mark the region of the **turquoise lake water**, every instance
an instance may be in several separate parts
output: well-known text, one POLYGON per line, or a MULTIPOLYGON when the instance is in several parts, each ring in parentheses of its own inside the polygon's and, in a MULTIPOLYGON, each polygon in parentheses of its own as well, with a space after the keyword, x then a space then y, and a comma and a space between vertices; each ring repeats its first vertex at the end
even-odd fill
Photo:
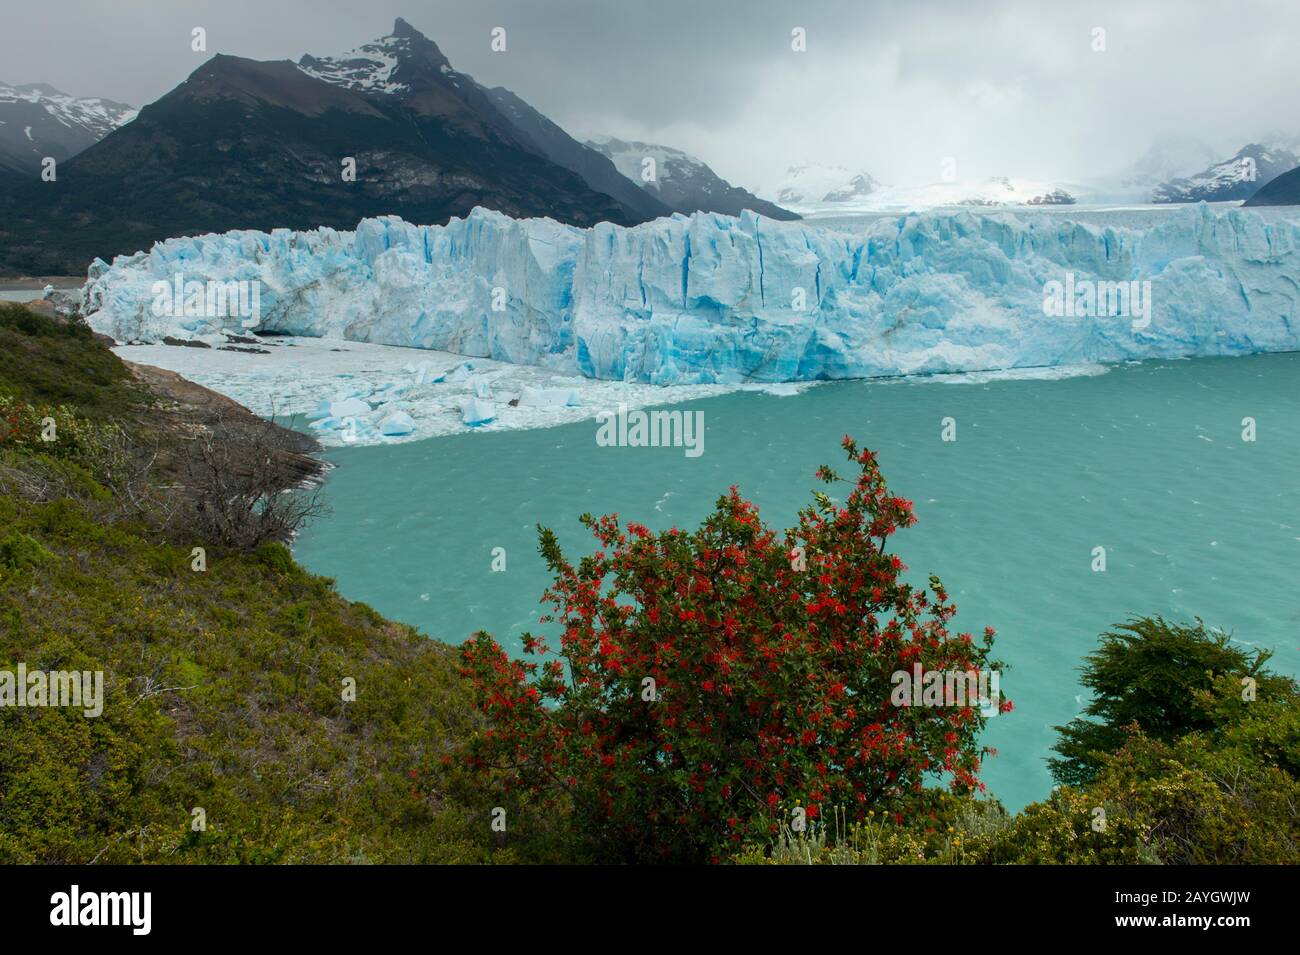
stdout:
POLYGON ((877 451, 891 489, 915 501, 919 523, 893 539, 916 584, 937 572, 956 601, 960 630, 998 629, 994 654, 1009 666, 1001 682, 1017 709, 992 720, 984 740, 1000 750, 982 777, 1011 810, 1048 795, 1051 783, 1044 764, 1058 726, 1083 709, 1076 668, 1102 631, 1134 614, 1203 619, 1246 644, 1275 649, 1274 668, 1296 676, 1300 665, 1300 354, 1129 364, 1092 377, 952 383, 941 379, 830 383, 791 397, 741 392, 673 407, 705 412, 705 454, 689 459, 680 448, 598 447, 595 421, 532 431, 467 433, 408 444, 332 450, 325 492, 334 514, 303 533, 294 550, 309 569, 337 578, 340 592, 451 643, 483 628, 516 653, 521 632, 535 626, 547 574, 536 549, 536 523, 554 527, 571 558, 592 549, 578 514, 614 512, 657 528, 694 526, 732 482, 759 504, 766 522, 784 528, 809 497, 817 464, 844 462, 837 442, 846 432, 877 451), (955 418, 957 441, 940 440, 944 417, 955 418), (1244 417, 1256 419, 1257 441, 1242 441, 1244 417), (493 548, 506 549, 506 571, 492 572, 493 548), (1106 572, 1090 569, 1097 546, 1106 548, 1106 572))

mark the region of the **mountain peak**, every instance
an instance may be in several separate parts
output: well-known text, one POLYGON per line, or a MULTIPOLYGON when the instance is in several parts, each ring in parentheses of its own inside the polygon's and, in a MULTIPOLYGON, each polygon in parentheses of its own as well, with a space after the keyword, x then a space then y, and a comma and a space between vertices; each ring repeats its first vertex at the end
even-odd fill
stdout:
POLYGON ((14 88, 21 90, 35 92, 47 96, 67 96, 63 92, 48 84, 39 82, 20 85, 14 88))
POLYGON ((427 39, 421 32, 399 16, 395 19, 393 28, 390 36, 397 37, 405 37, 415 39, 427 39))
POLYGON ((394 22, 391 33, 339 56, 322 56, 304 55, 297 64, 300 70, 320 80, 363 93, 406 94, 416 85, 420 85, 421 76, 433 72, 447 74, 453 72, 448 61, 434 42, 399 16, 394 22))
POLYGON ((0 169, 27 174, 37 169, 44 156, 51 156, 62 161, 86 149, 118 127, 132 120, 138 112, 132 107, 103 98, 70 96, 45 83, 30 83, 13 86, 0 82, 0 169))
POLYGON ((1154 203, 1247 200, 1272 181, 1300 164, 1300 157, 1287 148, 1251 142, 1241 148, 1230 158, 1215 162, 1200 172, 1162 182, 1153 191, 1151 198, 1154 203))

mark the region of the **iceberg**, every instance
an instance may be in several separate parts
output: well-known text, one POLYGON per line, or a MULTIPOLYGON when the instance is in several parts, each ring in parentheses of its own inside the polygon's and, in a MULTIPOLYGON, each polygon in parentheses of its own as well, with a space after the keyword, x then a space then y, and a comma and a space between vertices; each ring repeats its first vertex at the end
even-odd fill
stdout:
POLYGON ((397 410, 379 423, 379 432, 384 436, 402 436, 410 434, 416 430, 416 422, 409 414, 401 410, 397 410))
MULTIPOLYGON (((436 380, 451 383, 459 384, 471 381, 474 377, 473 370, 474 366, 472 362, 464 362, 436 380)), ((388 343, 380 342, 383 345, 388 343)))
POLYGON ((473 427, 484 425, 490 423, 496 417, 493 403, 473 395, 465 401, 462 407, 462 420, 465 425, 473 427))
MULTIPOLYGON (((244 231, 164 240, 147 251, 91 264, 81 306, 92 327, 122 342, 257 331, 421 348, 526 365, 586 378, 661 385, 771 383, 988 370, 1300 350, 1300 223, 1235 209, 1215 213, 1204 205, 1178 210, 1151 228, 1102 227, 1041 214, 930 212, 880 219, 852 233, 754 215, 679 214, 626 229, 606 222, 584 230, 547 219, 516 219, 480 208, 443 226, 417 226, 392 216, 361 220, 355 231, 244 231), (254 325, 240 315, 158 315, 151 289, 179 280, 211 283, 260 282, 260 313, 254 325), (1128 288, 1139 289, 1147 314, 1125 315, 1128 288), (1052 309, 1053 294, 1087 288, 1088 296, 1052 309)), ((446 381, 468 381, 474 366, 469 361, 447 374, 446 381)))
POLYGON ((540 388, 525 386, 518 399, 521 406, 539 408, 553 408, 578 407, 582 405, 581 396, 577 389, 567 388, 540 388))
POLYGON ((349 396, 333 402, 328 406, 328 413, 330 417, 342 419, 350 417, 356 417, 368 415, 372 410, 370 404, 358 397, 349 396))

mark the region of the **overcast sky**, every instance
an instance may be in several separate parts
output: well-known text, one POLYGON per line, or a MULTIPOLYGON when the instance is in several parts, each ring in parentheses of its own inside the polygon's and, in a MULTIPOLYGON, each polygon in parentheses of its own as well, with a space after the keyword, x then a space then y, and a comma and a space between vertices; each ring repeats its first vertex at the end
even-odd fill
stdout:
POLYGON ((697 154, 727 179, 752 188, 772 182, 789 164, 809 162, 857 167, 890 184, 914 185, 937 180, 943 157, 954 157, 961 179, 998 174, 1064 182, 1123 167, 1154 142, 1172 136, 1190 136, 1228 150, 1269 134, 1300 142, 1300 4, 1292 0, 1183 0, 1106 2, 891 0, 454 0, 105 0, 5 1, 0 47, 0 80, 10 83, 47 82, 73 95, 100 95, 140 106, 167 92, 216 51, 263 59, 297 59, 302 53, 337 54, 388 32, 399 15, 435 40, 454 66, 487 85, 506 85, 578 137, 600 133, 662 142, 697 154), (207 29, 208 53, 190 51, 193 26, 207 29), (505 27, 507 51, 491 52, 490 30, 505 27), (806 30, 806 53, 791 50, 791 30, 806 30), (1105 52, 1094 52, 1094 27, 1105 29, 1105 52))

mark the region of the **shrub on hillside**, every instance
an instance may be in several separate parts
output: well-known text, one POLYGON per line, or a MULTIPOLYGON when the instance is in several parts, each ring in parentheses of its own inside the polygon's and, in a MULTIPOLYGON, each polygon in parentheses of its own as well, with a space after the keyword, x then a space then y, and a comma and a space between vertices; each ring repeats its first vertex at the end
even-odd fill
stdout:
POLYGON ((14 533, 0 539, 0 569, 18 570, 38 567, 53 559, 49 551, 44 548, 39 541, 26 534, 14 533))
POLYGON ((1136 725, 1150 738, 1168 742, 1194 731, 1210 731, 1242 715, 1247 704, 1238 693, 1212 693, 1216 681, 1226 678, 1240 691, 1242 679, 1252 680, 1259 699, 1285 692, 1291 681, 1264 668, 1272 653, 1233 646, 1228 635, 1208 630, 1199 619, 1195 626, 1171 623, 1158 617, 1136 619, 1100 636, 1101 646, 1085 658, 1081 681, 1094 695, 1085 711, 1086 715, 1056 729, 1061 736, 1054 748, 1061 758, 1048 761, 1053 775, 1059 782, 1079 786, 1095 780, 1105 754, 1117 752, 1128 740, 1130 727, 1136 725))
MULTIPOLYGON (((1028 807, 975 853, 979 862, 1027 864, 1288 864, 1300 859, 1300 779, 1246 747, 1193 732, 1171 745, 1137 733, 1116 753, 1105 756, 1096 780, 1086 789, 1062 787, 1047 800, 1028 807)), ((1295 708, 1288 718, 1293 751, 1299 739, 1295 708)), ((1250 720, 1251 733, 1265 729, 1259 720, 1250 720)))
POLYGON ((34 452, 61 457, 74 457, 85 451, 92 437, 93 427, 77 417, 71 408, 65 405, 41 405, 28 402, 0 392, 0 449, 34 452))
POLYGON ((1004 829, 972 848, 976 857, 986 862, 1088 864, 1155 862, 1170 864, 1279 864, 1300 859, 1300 695, 1294 681, 1267 669, 1268 651, 1243 650, 1199 622, 1194 626, 1175 624, 1156 618, 1141 618, 1101 637, 1102 647, 1085 659, 1084 683, 1099 694, 1087 710, 1096 720, 1077 720, 1062 729, 1057 750, 1068 758, 1053 765, 1058 776, 1085 782, 1061 787, 1046 801, 1029 806, 1004 829))
POLYGON ((287 473, 280 454, 295 450, 294 436, 269 422, 257 427, 256 435, 233 441, 219 423, 192 436, 184 467, 185 492, 173 522, 177 529, 209 544, 253 552, 267 542, 289 543, 306 524, 329 511, 317 487, 286 489, 287 473))
MULTIPOLYGON (((625 860, 693 861, 725 858, 751 838, 768 839, 801 814, 812 822, 839 806, 854 820, 917 795, 927 780, 944 779, 959 793, 981 789, 978 735, 986 720, 978 706, 895 706, 893 673, 913 670, 976 673, 990 669, 991 629, 978 641, 947 627, 956 608, 935 576, 929 593, 902 582, 903 563, 885 547, 895 530, 914 524, 911 502, 890 493, 873 454, 846 438, 843 446, 858 471, 842 507, 820 491, 782 538, 760 521, 756 508, 733 487, 696 531, 654 532, 633 522, 623 528, 615 516, 581 518, 601 547, 575 565, 565 558, 552 531, 540 529, 541 551, 556 579, 544 595, 555 611, 542 619, 562 627, 558 654, 540 662, 511 660, 486 632, 478 634, 462 648, 465 670, 493 729, 471 746, 470 763, 497 785, 571 807, 574 828, 608 856, 625 860)), ((546 658, 553 653, 542 638, 525 634, 525 653, 546 658)), ((827 484, 841 479, 825 466, 817 474, 827 484)))

